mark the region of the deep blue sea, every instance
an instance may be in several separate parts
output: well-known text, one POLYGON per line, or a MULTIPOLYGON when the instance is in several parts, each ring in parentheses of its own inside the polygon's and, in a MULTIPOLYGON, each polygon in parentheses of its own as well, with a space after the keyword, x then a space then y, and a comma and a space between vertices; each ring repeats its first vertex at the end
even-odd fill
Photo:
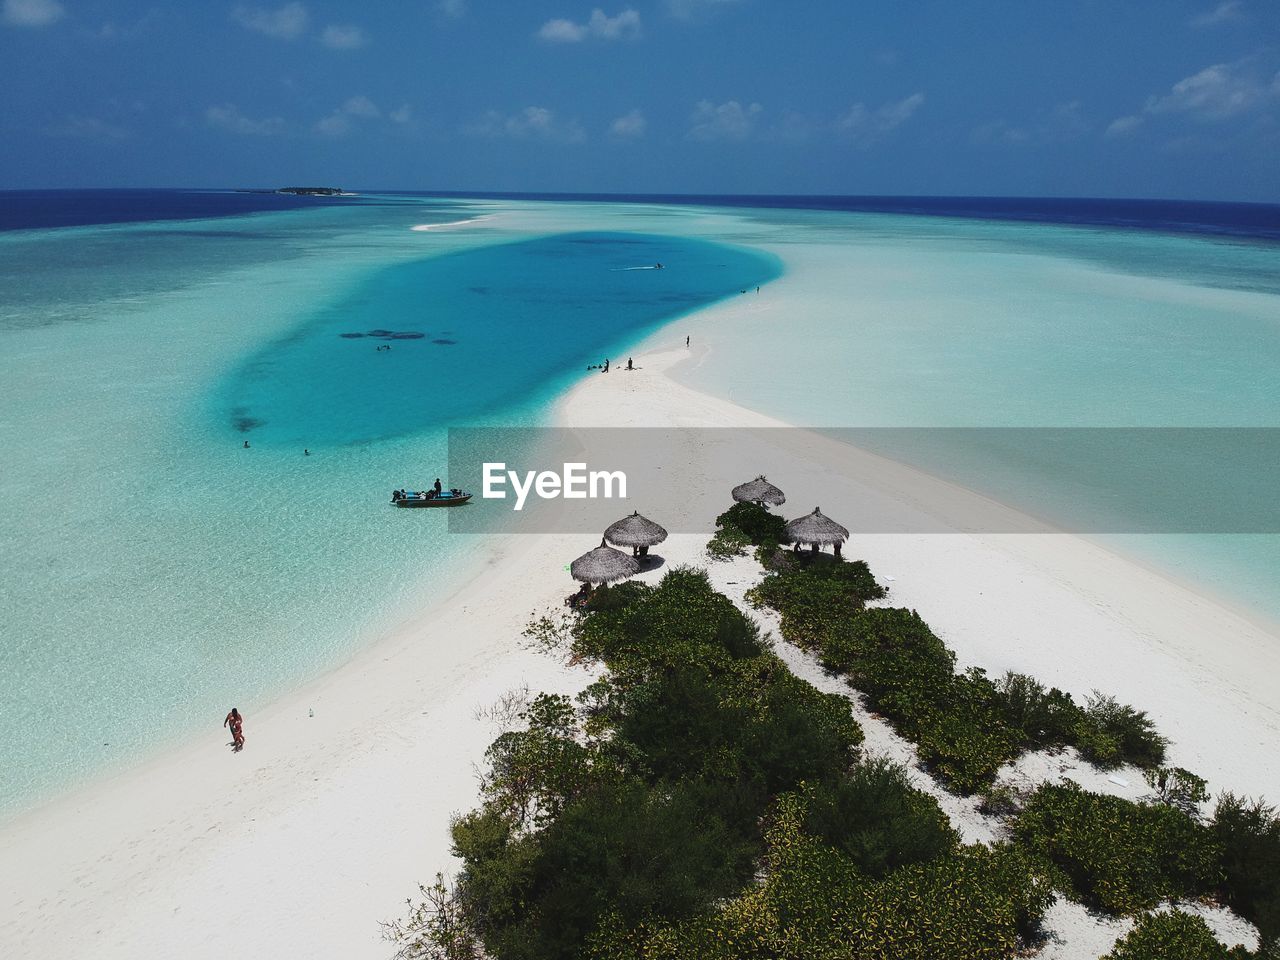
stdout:
POLYGON ((314 209, 317 205, 413 203, 427 197, 435 203, 481 199, 528 201, 591 202, 813 210, 1015 221, 1046 224, 1082 225, 1280 241, 1280 204, 1144 199, 989 197, 621 194, 478 193, 381 191, 359 196, 307 197, 273 193, 218 190, 105 189, 101 190, 33 190, 0 192, 0 230, 220 217, 271 211, 314 209))

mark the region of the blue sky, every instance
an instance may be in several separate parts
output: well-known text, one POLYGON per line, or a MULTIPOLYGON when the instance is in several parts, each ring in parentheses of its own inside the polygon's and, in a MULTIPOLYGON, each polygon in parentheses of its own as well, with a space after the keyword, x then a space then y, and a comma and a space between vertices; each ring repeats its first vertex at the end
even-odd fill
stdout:
POLYGON ((303 182, 362 188, 543 191, 1121 196, 1280 201, 1280 0, 1009 0, 608 0, 379 0, 375 3, 82 0, 0 0, 0 189, 52 186, 264 186, 303 182))

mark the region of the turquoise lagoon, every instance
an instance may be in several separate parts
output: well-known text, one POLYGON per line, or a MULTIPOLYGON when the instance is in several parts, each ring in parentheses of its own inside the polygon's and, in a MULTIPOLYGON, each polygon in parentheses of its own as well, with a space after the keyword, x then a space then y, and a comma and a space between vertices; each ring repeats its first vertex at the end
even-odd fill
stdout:
MULTIPOLYGON (((461 424, 535 425, 587 365, 672 336, 662 328, 673 317, 709 351, 678 375, 692 384, 796 424, 818 426, 1280 426, 1280 261, 1275 244, 1114 229, 845 212, 634 204, 403 199, 221 218, 0 232, 0 545, 0 712, 14 729, 38 732, 7 765, 0 806, 13 811, 88 775, 129 762, 218 721, 233 701, 245 710, 343 660, 470 574, 481 547, 473 537, 448 537, 436 512, 387 509, 390 488, 431 482, 444 460, 444 427, 461 424), (491 216, 481 227, 415 232, 410 226, 491 216), (688 314, 758 284, 767 285, 726 310, 688 314)), ((1280 616, 1280 537, 1195 535, 1109 538, 1113 543, 1270 616, 1280 616)), ((1075 497, 1034 462, 1009 464, 1000 497, 1069 524, 1075 497)), ((965 481, 965 452, 894 450, 933 471, 965 481)))
POLYGON ((0 233, 0 403, 4 468, 0 475, 1 717, 24 736, 24 751, 10 755, 0 787, 0 809, 14 811, 90 774, 135 761, 200 728, 216 737, 217 723, 233 702, 246 711, 346 658, 470 574, 480 548, 473 538, 448 536, 436 511, 396 511, 387 504, 392 487, 430 483, 445 464, 445 428, 460 424, 537 424, 567 385, 664 321, 779 274, 773 256, 690 237, 576 229, 610 218, 579 216, 561 224, 446 232, 413 232, 409 226, 465 218, 458 205, 419 202, 411 206, 350 205, 187 222, 158 222, 0 233), (383 329, 399 339, 366 336, 383 329))

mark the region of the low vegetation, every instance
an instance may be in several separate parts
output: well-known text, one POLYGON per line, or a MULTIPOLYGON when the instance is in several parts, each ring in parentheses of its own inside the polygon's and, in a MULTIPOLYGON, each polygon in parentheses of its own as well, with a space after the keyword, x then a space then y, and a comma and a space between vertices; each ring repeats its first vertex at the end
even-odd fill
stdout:
POLYGON ((1280 819, 1274 809, 1260 801, 1250 801, 1225 792, 1220 798, 1209 827, 1221 848, 1224 879, 1220 888, 1220 895, 1226 904, 1257 927, 1261 942, 1260 956, 1280 957, 1280 819))
POLYGON ((979 669, 956 673, 956 657, 914 610, 866 606, 884 594, 863 562, 842 563, 804 557, 786 569, 773 571, 747 595, 753 603, 779 612, 784 639, 817 653, 826 668, 845 676, 851 685, 865 695, 869 707, 887 718, 901 735, 915 743, 922 763, 951 788, 966 795, 989 787, 1000 767, 1028 749, 1074 745, 1088 760, 1107 768, 1125 761, 1154 767, 1164 759, 1165 743, 1145 714, 1097 693, 1082 707, 1068 694, 1021 674, 1009 674, 995 682, 979 669))
POLYGON ((1221 849, 1211 830, 1181 811, 1165 805, 1136 803, 1121 798, 1088 792, 1071 783, 1042 785, 1032 796, 1014 823, 1015 836, 1030 851, 1045 860, 1060 877, 1059 886, 1091 907, 1107 913, 1121 915, 1147 910, 1167 899, 1193 897, 1212 892, 1222 880, 1221 849))
POLYGON ((1151 910, 1172 899, 1214 896, 1256 924, 1263 938, 1258 957, 1274 957, 1280 928, 1280 821, 1270 807, 1224 795, 1207 823, 1200 818, 1208 787, 1190 771, 1162 766, 1166 744, 1145 714, 1096 692, 1083 703, 1022 673, 991 679, 981 670, 956 671, 956 656, 914 611, 870 606, 886 595, 864 563, 779 549, 782 521, 755 504, 739 504, 721 516, 711 554, 740 555, 753 545, 768 574, 748 598, 779 613, 784 638, 815 653, 917 746, 920 760, 943 784, 960 793, 982 792, 982 810, 1009 817, 1010 842, 965 846, 933 797, 913 787, 903 767, 861 753, 862 733, 843 697, 821 693, 789 671, 754 624, 698 570, 673 569, 655 587, 633 581, 596 591, 579 618, 536 621, 525 635, 532 645, 572 660, 603 665, 603 676, 577 698, 522 695, 518 728, 502 733, 487 751, 480 808, 456 819, 451 834, 463 867, 452 887, 439 877, 405 921, 387 926, 403 958, 530 960, 747 960, 879 960, 992 960, 1026 955, 1039 944, 1041 919, 1056 890, 1111 915, 1138 915, 1137 925, 1104 960, 1245 960, 1244 948, 1226 949, 1197 916, 1151 910), (1026 750, 1069 746, 1102 768, 1126 762, 1142 765, 1154 795, 1143 804, 1089 792, 1073 784, 1044 785, 1026 797, 993 780, 999 767, 1026 750))
POLYGON ((1243 960, 1250 955, 1241 948, 1229 950, 1218 942, 1203 919, 1180 911, 1162 913, 1146 913, 1139 917, 1134 929, 1119 941, 1114 948, 1103 960, 1243 960))

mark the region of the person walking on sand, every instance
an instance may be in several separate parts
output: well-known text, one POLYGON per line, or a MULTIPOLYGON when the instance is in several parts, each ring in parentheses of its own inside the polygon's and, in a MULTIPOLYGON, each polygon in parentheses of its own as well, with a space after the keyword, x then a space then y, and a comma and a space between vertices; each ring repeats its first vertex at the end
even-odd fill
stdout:
POLYGON ((233 751, 238 752, 244 747, 243 722, 243 717, 238 711, 237 707, 232 707, 230 711, 224 719, 224 727, 229 727, 233 737, 233 751))
POLYGON ((603 373, 608 373, 610 366, 610 362, 608 358, 606 358, 603 368, 603 373))
POLYGON ((690 336, 686 335, 686 347, 689 347, 690 343, 690 336))

